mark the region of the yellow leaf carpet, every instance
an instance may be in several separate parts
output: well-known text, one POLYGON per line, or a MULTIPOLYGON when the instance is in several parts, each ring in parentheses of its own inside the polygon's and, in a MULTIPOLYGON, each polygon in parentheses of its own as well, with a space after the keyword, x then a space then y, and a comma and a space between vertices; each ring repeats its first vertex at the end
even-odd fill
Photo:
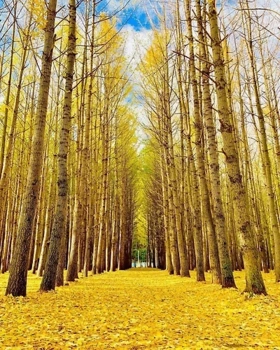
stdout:
POLYGON ((28 296, 24 298, 4 297, 8 274, 0 275, 0 349, 36 349, 40 350, 63 349, 118 349, 129 350, 152 349, 270 349, 275 350, 280 348, 280 285, 275 283, 273 272, 264 276, 269 296, 254 296, 241 293, 244 286, 244 272, 235 272, 235 278, 239 289, 223 289, 219 286, 210 283, 211 275, 207 274, 207 283, 196 283, 194 271, 191 278, 181 278, 177 276, 168 276, 167 272, 154 269, 138 269, 140 268, 81 278, 77 281, 49 293, 38 293, 41 278, 30 275, 28 281, 28 296))

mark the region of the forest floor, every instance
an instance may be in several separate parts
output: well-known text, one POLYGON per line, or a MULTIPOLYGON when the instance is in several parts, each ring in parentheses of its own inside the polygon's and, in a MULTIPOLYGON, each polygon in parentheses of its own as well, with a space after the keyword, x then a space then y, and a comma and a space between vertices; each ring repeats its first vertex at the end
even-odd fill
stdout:
POLYGON ((210 283, 211 275, 207 274, 207 283, 196 283, 194 271, 191 278, 182 278, 175 276, 168 276, 167 272, 154 269, 132 269, 127 271, 121 271, 82 278, 51 293, 38 293, 40 278, 30 275, 28 282, 28 296, 16 298, 4 296, 8 275, 0 275, 0 349, 36 349, 40 350, 63 349, 121 349, 125 350, 156 349, 280 349, 280 285, 275 284, 273 272, 264 276, 269 296, 252 296, 241 293, 244 286, 244 272, 235 272, 235 278, 239 289, 223 289, 219 286, 210 283))

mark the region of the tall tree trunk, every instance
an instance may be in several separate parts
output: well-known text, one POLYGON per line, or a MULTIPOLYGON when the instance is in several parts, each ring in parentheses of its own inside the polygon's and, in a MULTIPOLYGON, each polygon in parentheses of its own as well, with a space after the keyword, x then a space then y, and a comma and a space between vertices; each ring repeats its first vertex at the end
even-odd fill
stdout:
POLYGON ((209 7, 208 14, 211 37, 211 44, 213 55, 218 110, 219 119, 221 127, 221 131, 223 140, 223 150, 225 157, 230 187, 233 197, 235 214, 236 226, 240 245, 242 250, 246 275, 246 286, 245 291, 257 294, 266 294, 266 290, 259 267, 258 251, 255 245, 251 222, 248 215, 246 195, 239 166, 238 156, 233 131, 233 125, 231 119, 230 111, 228 104, 226 90, 226 82, 220 35, 215 0, 208 0, 209 7))
POLYGON ((189 54, 190 58, 189 62, 190 68, 190 76, 194 105, 194 142, 196 146, 196 155, 197 173, 199 177, 199 181, 202 205, 202 209, 208 229, 208 235, 210 250, 210 256, 213 279, 215 283, 221 283, 221 271, 219 263, 219 258, 215 228, 210 207, 210 198, 206 178, 204 154, 203 138, 203 128, 201 114, 198 80, 195 63, 194 40, 192 30, 192 24, 190 2, 189 0, 185 0, 185 7, 187 23, 187 32, 189 43, 189 54))
POLYGON ((32 141, 31 156, 29 166, 26 191, 25 192, 24 201, 21 212, 17 239, 10 269, 10 274, 6 291, 6 295, 12 294, 14 296, 26 296, 27 275, 28 261, 28 253, 30 248, 32 228, 37 204, 40 185, 40 174, 42 170, 42 165, 44 145, 46 118, 48 101, 51 73, 53 48, 55 43, 55 39, 54 35, 56 12, 57 0, 50 0, 47 6, 47 18, 45 30, 45 35, 39 93, 38 102, 38 107, 35 119, 35 127, 32 141))
POLYGON ((214 122, 209 82, 210 74, 210 69, 209 60, 206 49, 206 35, 204 34, 202 13, 201 9, 200 0, 196 0, 196 11, 198 30, 198 35, 200 46, 200 51, 202 63, 201 67, 202 71, 202 88, 203 110, 204 121, 206 128, 207 145, 210 165, 209 167, 210 179, 210 184, 213 202, 213 213, 215 225, 215 232, 216 236, 209 240, 209 248, 212 253, 210 256, 218 253, 219 259, 221 278, 221 283, 223 287, 235 287, 234 279, 229 255, 228 244, 226 234, 226 229, 224 212, 222 202, 220 183, 220 174, 219 167, 218 150, 216 138, 216 130, 214 122), (216 244, 218 244, 218 251, 216 251, 216 244))
POLYGON ((16 22, 17 14, 17 3, 16 1, 13 7, 13 18, 14 16, 13 23, 12 31, 11 46, 10 60, 9 69, 9 74, 7 87, 7 91, 5 101, 5 108, 3 124, 3 132, 1 141, 0 166, 0 174, 2 180, 2 173, 3 169, 4 161, 6 146, 7 131, 8 125, 8 119, 10 103, 11 96, 12 80, 14 66, 15 50, 15 44, 16 26, 17 20, 16 22))
POLYGON ((271 230, 274 240, 274 267, 276 282, 280 282, 280 227, 277 216, 277 210, 276 206, 274 189, 273 187, 271 159, 270 161, 268 142, 267 137, 267 133, 265 125, 265 118, 260 98, 259 85, 256 69, 255 54, 254 54, 252 34, 252 27, 251 23, 252 19, 250 13, 250 6, 248 0, 245 1, 246 8, 245 12, 246 16, 244 19, 247 29, 248 41, 246 42, 251 65, 252 78, 253 88, 254 92, 259 125, 259 128, 258 128, 260 136, 260 147, 262 154, 262 160, 265 178, 265 183, 268 194, 268 200, 270 216, 271 230))
POLYGON ((61 128, 59 140, 58 165, 58 195, 54 217, 54 221, 51 233, 50 244, 44 273, 40 288, 41 291, 55 290, 56 274, 59 257, 61 241, 66 234, 67 202, 68 204, 68 184, 67 161, 70 137, 71 119, 72 92, 73 88, 73 83, 74 67, 76 51, 76 0, 69 0, 69 27, 68 38, 67 61, 65 91, 63 112, 61 128))

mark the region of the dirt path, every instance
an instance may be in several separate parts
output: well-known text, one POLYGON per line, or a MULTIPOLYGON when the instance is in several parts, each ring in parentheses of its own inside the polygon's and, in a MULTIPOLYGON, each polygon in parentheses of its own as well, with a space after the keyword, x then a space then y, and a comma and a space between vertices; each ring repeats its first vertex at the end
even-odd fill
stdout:
MULTIPOLYGON (((165 271, 146 269, 132 269, 127 271, 122 271, 83 278, 71 285, 60 288, 55 292, 44 294, 38 294, 40 279, 35 277, 29 279, 29 292, 27 298, 0 297, 0 349, 109 349, 122 349, 126 350, 151 349, 280 349, 280 286, 273 283, 274 278, 273 273, 265 276, 269 296, 247 296, 236 290, 223 290, 218 286, 210 284, 210 274, 207 283, 196 283, 194 272, 191 279, 184 279, 174 276, 168 276, 165 271)), ((8 275, 0 275, 0 293, 4 295, 4 288, 8 275)), ((240 288, 244 287, 242 273, 235 273, 236 281, 240 288)))

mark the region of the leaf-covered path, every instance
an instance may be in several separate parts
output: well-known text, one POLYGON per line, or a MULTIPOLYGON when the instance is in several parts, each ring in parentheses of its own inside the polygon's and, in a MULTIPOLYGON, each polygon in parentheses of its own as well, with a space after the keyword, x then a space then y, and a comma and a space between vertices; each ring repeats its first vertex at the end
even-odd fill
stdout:
POLYGON ((81 279, 71 285, 59 288, 54 292, 43 294, 38 293, 40 278, 29 276, 28 298, 3 297, 7 275, 0 275, 0 349, 106 349, 128 349, 132 350, 153 349, 280 349, 280 306, 279 285, 274 284, 274 274, 264 275, 269 295, 251 297, 241 293, 244 283, 244 273, 234 273, 239 290, 224 290, 210 283, 210 274, 207 283, 197 283, 193 272, 191 280, 169 275, 164 271, 148 269, 133 269, 126 271, 120 271, 81 279))

